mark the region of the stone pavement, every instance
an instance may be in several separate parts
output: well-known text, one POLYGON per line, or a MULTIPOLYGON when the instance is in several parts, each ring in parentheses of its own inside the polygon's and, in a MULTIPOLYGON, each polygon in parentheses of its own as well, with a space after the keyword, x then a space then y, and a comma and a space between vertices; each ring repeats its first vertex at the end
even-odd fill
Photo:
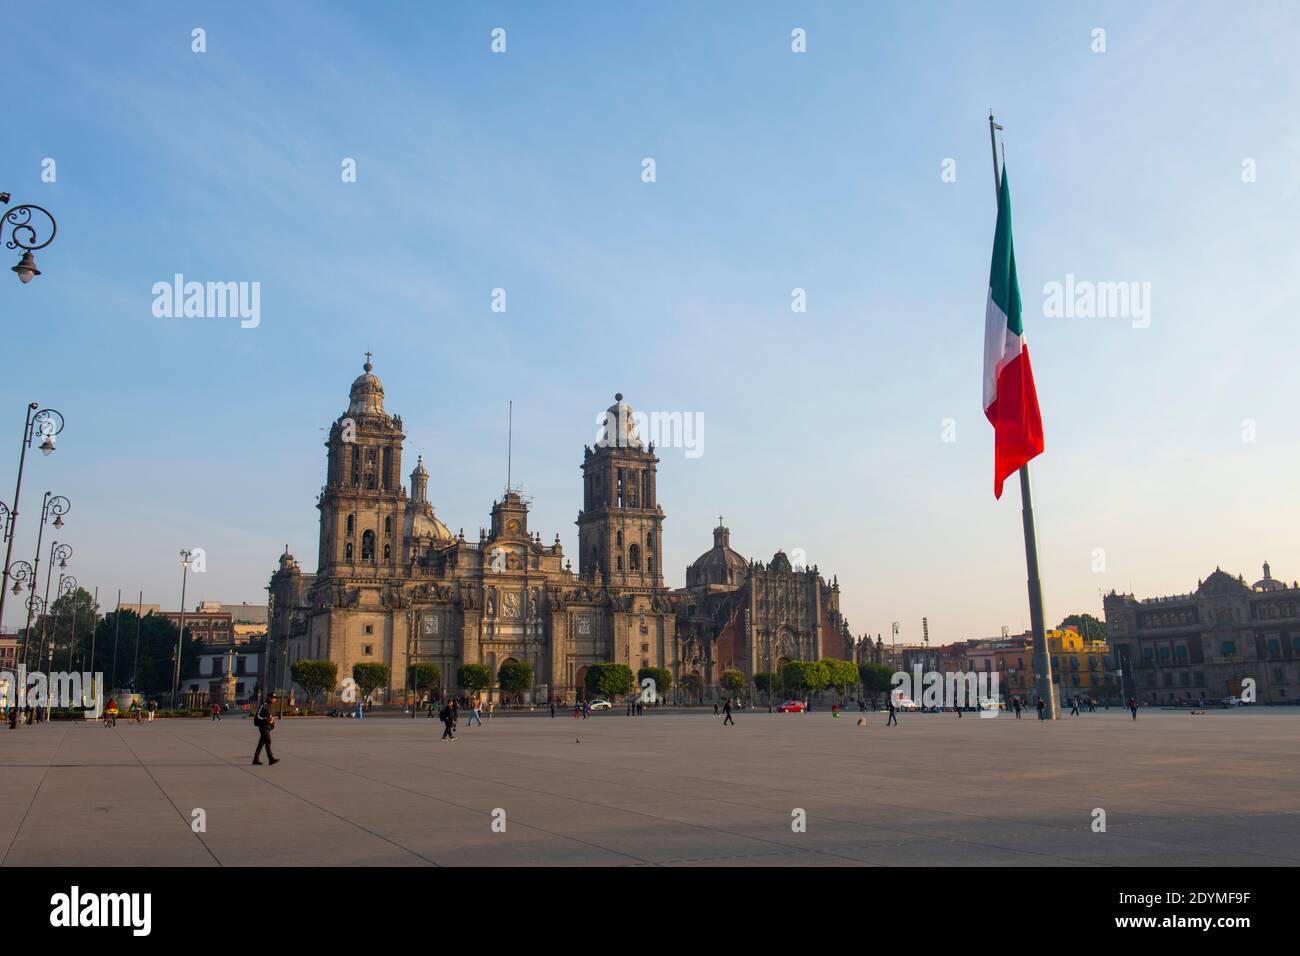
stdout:
POLYGON ((441 724, 428 718, 288 719, 274 733, 278 766, 249 766, 257 735, 247 719, 161 721, 109 728, 61 723, 0 730, 0 843, 3 865, 759 865, 1300 865, 1300 713, 1291 708, 1255 708, 1193 716, 1185 712, 1099 713, 1055 722, 909 714, 893 729, 878 712, 859 728, 857 715, 739 713, 735 728, 706 713, 628 718, 619 710, 579 722, 568 716, 494 720, 440 743, 441 724), (1094 807, 1106 810, 1107 833, 1091 832, 1094 807), (791 832, 795 808, 806 812, 806 833, 791 832), (194 809, 206 811, 206 833, 191 830, 194 809), (497 809, 505 810, 505 832, 492 831, 497 809))

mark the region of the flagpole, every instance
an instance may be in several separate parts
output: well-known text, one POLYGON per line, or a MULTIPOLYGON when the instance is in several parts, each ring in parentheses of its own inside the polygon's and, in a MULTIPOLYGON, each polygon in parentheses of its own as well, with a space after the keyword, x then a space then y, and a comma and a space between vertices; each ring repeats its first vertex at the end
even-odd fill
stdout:
MULTIPOLYGON (((1059 718, 1058 703, 1052 678, 1050 656, 1047 646, 1033 504, 1029 464, 1025 463, 1019 470, 1019 475, 1022 503, 1022 516, 1027 570, 1034 668, 1039 698, 1045 700, 1048 719, 1059 718)), ((1001 179, 998 163, 995 131, 1004 128, 996 123, 990 109, 989 126, 995 183, 995 195, 1000 205, 1001 179)))

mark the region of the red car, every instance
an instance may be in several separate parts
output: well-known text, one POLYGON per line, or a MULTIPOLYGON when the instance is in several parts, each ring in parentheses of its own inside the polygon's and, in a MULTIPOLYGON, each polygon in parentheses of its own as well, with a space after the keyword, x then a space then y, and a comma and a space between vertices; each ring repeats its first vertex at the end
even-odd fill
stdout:
POLYGON ((779 713, 801 713, 807 710, 807 703, 800 701, 786 701, 775 709, 779 713))

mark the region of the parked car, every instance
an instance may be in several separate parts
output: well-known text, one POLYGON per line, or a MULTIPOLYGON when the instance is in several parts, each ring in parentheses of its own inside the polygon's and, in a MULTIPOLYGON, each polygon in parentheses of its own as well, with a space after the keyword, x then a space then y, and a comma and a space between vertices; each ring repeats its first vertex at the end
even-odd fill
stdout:
POLYGON ((609 701, 597 699, 590 702, 590 710, 594 711, 599 710, 608 710, 613 707, 609 701))
POLYGON ((776 712, 781 713, 801 713, 807 711, 807 705, 805 701, 786 701, 776 708, 776 712))
POLYGON ((901 711, 905 710, 910 711, 915 711, 919 709, 915 701, 908 697, 901 696, 893 698, 893 702, 896 709, 901 711))
POLYGON ((1238 697, 1234 696, 1232 697, 1224 698, 1222 701, 1223 706, 1228 707, 1246 706, 1247 702, 1238 697))

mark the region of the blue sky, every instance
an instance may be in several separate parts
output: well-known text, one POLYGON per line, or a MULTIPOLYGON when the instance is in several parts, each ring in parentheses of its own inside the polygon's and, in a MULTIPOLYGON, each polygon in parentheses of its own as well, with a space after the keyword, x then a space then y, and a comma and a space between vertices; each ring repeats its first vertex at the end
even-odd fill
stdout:
POLYGON ((7 364, 0 390, 0 495, 11 496, 22 410, 29 400, 59 408, 69 421, 55 455, 29 461, 15 558, 32 559, 38 498, 48 487, 74 503, 61 538, 77 549, 69 570, 110 604, 118 588, 172 608, 179 602, 180 547, 204 547, 209 570, 191 579, 187 600, 258 601, 283 545, 314 567, 324 439, 368 350, 408 433, 406 472, 423 452, 439 517, 473 536, 505 482, 506 404, 515 401, 515 477, 534 498, 532 527, 573 549, 583 447, 616 390, 639 409, 702 413, 704 455, 663 449, 659 483, 669 580, 678 586, 723 513, 738 551, 761 558, 797 548, 839 581, 853 631, 918 637, 923 614, 939 642, 1027 627, 1018 493, 992 499, 992 435, 981 410, 982 326, 995 207, 985 114, 992 106, 1005 126, 1022 294, 1048 443, 1034 469, 1047 617, 1100 609, 1099 590, 1185 591, 1213 568, 1300 578, 1296 334, 1300 82, 1293 67, 1300 17, 1294 4, 718 3, 683 4, 34 3, 8 26, 25 107, 7 127, 0 188, 55 211, 60 229, 33 284, 3 283, 7 364), (261 324, 153 317, 151 286, 180 272, 189 280, 261 282, 261 324), (1072 274, 1083 280, 1151 282, 1151 327, 1120 318, 1045 318, 1042 286, 1072 274), (494 27, 506 29, 507 53, 489 52, 494 27), (793 28, 807 30, 807 54, 790 51, 793 28), (790 311, 793 288, 807 290, 807 313, 790 311), (344 157, 357 160, 357 183, 340 181, 344 157), (496 287, 507 289, 508 312, 489 310, 496 287), (207 53, 191 52, 193 28, 206 29, 207 53), (641 182, 643 158, 655 158, 657 182, 641 182), (57 181, 41 182, 44 158, 56 159, 57 181))

